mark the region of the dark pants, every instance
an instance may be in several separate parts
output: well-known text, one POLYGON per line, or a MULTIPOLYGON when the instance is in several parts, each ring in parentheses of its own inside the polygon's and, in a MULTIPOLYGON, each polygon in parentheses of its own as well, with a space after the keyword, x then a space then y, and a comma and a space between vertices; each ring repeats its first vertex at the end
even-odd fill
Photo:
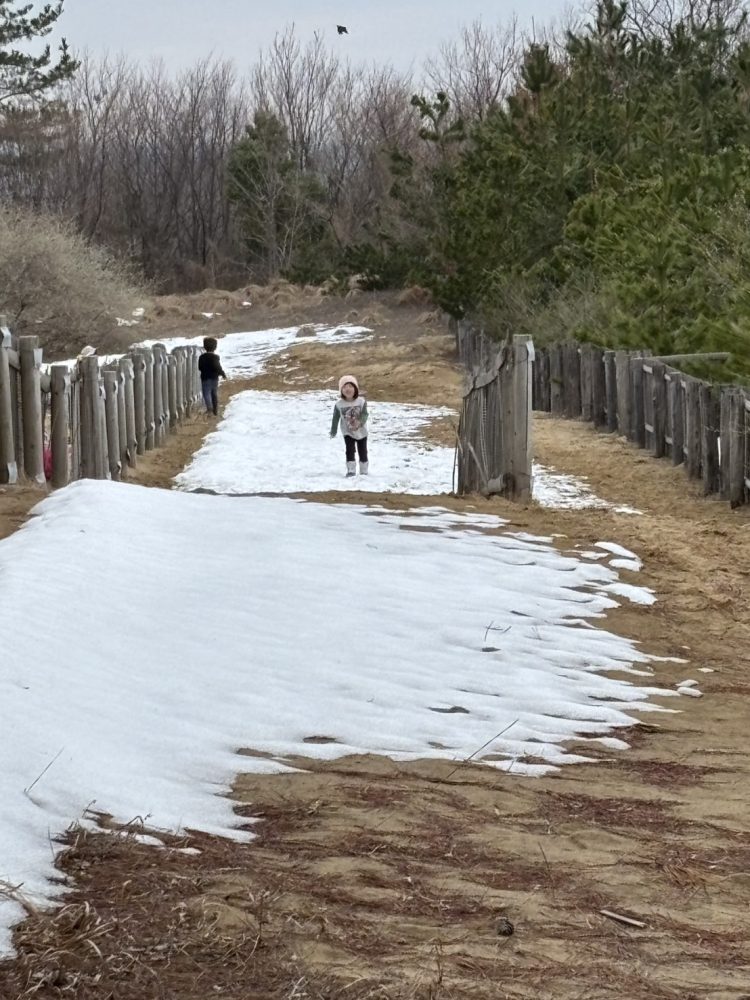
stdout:
POLYGON ((203 379, 201 383, 203 400, 205 404, 207 412, 218 415, 218 392, 219 378, 211 378, 209 379, 203 379))
POLYGON ((346 450, 346 461, 351 462, 355 461, 355 449, 358 454, 360 463, 368 463, 367 437, 357 440, 345 434, 344 439, 346 450))

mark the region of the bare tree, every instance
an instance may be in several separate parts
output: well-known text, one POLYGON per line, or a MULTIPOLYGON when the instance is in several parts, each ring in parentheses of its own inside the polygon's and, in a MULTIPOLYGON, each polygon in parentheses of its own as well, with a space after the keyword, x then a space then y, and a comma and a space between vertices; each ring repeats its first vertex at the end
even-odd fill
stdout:
POLYGON ((680 21, 686 21, 695 28, 704 29, 714 23, 737 24, 746 17, 746 6, 742 0, 629 0, 626 16, 628 26, 642 38, 668 36, 680 21))
POLYGON ((483 118, 488 112, 500 104, 515 80, 521 53, 521 37, 515 15, 507 24, 489 28, 479 19, 462 28, 459 39, 441 45, 439 56, 429 59, 425 68, 427 82, 432 90, 446 93, 457 115, 467 120, 483 118))
POLYGON ((143 70, 120 61, 95 64, 85 58, 81 73, 65 94, 68 119, 63 152, 55 177, 49 176, 48 202, 74 218, 85 235, 117 248, 139 262, 148 275, 166 286, 187 287, 238 271, 238 236, 226 192, 226 162, 248 119, 244 89, 230 64, 205 61, 173 80, 160 63, 143 70))
POLYGON ((254 108, 274 114, 285 126, 301 170, 306 170, 314 164, 316 154, 325 138, 330 121, 330 98, 340 70, 339 59, 327 51, 321 38, 317 34, 303 49, 296 35, 293 24, 281 34, 277 34, 268 51, 261 53, 250 79, 250 98, 254 108))
POLYGON ((80 230, 89 238, 98 238, 107 213, 113 153, 113 124, 133 72, 123 57, 111 62, 108 56, 96 64, 88 54, 83 54, 80 71, 67 87, 65 101, 68 113, 68 125, 64 158, 60 163, 56 178, 51 178, 51 195, 75 220, 80 230))

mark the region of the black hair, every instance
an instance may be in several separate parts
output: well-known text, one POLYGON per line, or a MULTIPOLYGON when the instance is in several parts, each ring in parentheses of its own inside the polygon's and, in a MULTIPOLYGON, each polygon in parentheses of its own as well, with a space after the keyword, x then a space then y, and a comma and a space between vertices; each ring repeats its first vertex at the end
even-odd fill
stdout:
POLYGON ((217 347, 217 342, 216 338, 212 337, 204 337, 203 342, 203 347, 206 352, 214 352, 217 347))

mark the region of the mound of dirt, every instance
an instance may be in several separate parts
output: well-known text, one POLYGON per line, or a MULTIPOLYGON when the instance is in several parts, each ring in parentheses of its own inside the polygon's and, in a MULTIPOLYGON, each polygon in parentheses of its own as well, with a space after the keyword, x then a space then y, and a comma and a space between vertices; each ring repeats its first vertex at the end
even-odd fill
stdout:
POLYGON ((431 293, 426 289, 416 285, 405 289, 398 294, 397 299, 397 304, 401 306, 429 306, 433 305, 433 299, 431 293))

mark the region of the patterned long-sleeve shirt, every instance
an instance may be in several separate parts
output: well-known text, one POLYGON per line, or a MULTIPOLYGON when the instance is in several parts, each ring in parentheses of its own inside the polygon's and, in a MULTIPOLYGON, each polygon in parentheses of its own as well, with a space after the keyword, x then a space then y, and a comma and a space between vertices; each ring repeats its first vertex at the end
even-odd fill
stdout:
POLYGON ((365 397, 359 396, 355 399, 350 401, 343 398, 338 399, 334 405, 331 428, 331 436, 335 435, 340 423, 343 435, 351 437, 356 440, 361 440, 368 436, 367 422, 368 418, 367 403, 365 397))

